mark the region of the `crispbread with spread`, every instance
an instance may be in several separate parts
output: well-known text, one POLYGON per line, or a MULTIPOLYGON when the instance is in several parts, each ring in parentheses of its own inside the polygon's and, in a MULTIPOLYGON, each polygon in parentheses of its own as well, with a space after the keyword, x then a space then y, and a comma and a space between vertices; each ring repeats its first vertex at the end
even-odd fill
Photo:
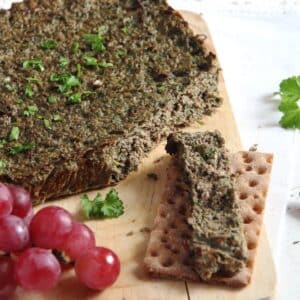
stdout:
MULTIPOLYGON (((190 242, 193 231, 187 220, 192 208, 190 199, 189 186, 184 182, 181 170, 178 167, 176 159, 174 157, 168 170, 167 181, 165 192, 158 209, 158 213, 155 219, 145 259, 145 265, 148 272, 153 276, 173 278, 197 281, 201 281, 200 277, 195 271, 194 266, 195 266, 193 254, 190 248, 190 242)), ((250 282, 262 221, 262 216, 269 182, 272 160, 273 155, 253 152, 240 152, 231 156, 230 163, 232 170, 236 177, 235 186, 235 190, 243 221, 244 232, 247 244, 248 252, 248 258, 245 267, 235 274, 225 274, 220 272, 212 276, 207 282, 225 284, 232 287, 241 287, 246 285, 250 282)))

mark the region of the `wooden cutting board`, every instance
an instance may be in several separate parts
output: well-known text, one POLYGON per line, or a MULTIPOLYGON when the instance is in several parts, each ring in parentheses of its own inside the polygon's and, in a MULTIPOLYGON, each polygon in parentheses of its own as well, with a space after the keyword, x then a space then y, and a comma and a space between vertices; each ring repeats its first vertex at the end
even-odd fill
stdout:
MULTIPOLYGON (((238 299, 247 300, 272 299, 275 291, 275 269, 265 231, 262 231, 252 281, 248 287, 238 290, 181 281, 176 281, 152 279, 147 276, 143 270, 142 266, 149 235, 149 229, 152 225, 164 184, 166 167, 168 159, 164 150, 165 143, 161 143, 143 162, 138 171, 131 174, 116 187, 125 205, 125 214, 117 219, 85 222, 95 232, 98 245, 112 248, 120 257, 122 270, 119 279, 112 287, 100 293, 90 291, 77 282, 72 270, 64 273, 57 287, 42 295, 28 293, 18 290, 14 299, 31 300, 41 299, 62 300, 83 300, 87 299, 108 300, 186 300, 238 299), (157 173, 159 180, 153 181, 146 176, 150 173, 157 173)), ((184 130, 189 131, 196 131, 210 129, 219 129, 222 133, 226 140, 228 148, 232 151, 242 150, 238 131, 226 91, 223 77, 220 73, 220 92, 225 101, 222 107, 211 117, 205 119, 203 125, 196 124, 184 130)), ((189 22, 195 33, 204 34, 208 37, 206 41, 208 47, 215 52, 207 27, 201 16, 188 12, 182 12, 185 19, 189 22)), ((80 195, 49 203, 53 205, 59 205, 69 210, 79 220, 83 221, 80 208, 80 195)), ((92 198, 96 191, 88 193, 92 198)), ((100 192, 104 194, 110 189, 105 189, 100 192)))

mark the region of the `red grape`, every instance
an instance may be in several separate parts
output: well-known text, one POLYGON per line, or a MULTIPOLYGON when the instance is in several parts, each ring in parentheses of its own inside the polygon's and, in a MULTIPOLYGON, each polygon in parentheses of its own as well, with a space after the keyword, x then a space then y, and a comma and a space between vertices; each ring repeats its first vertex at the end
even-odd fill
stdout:
POLYGON ((34 215, 33 209, 30 209, 28 213, 27 214, 23 219, 26 225, 29 226, 34 215))
POLYGON ((68 236, 62 248, 62 249, 69 257, 73 259, 77 259, 80 256, 86 253, 87 250, 95 247, 96 245, 95 237, 93 232, 86 225, 76 222, 73 223, 73 228, 69 235, 68 236))
POLYGON ((31 199, 30 194, 23 188, 19 186, 11 185, 10 184, 9 188, 13 197, 14 201, 12 214, 17 216, 21 218, 24 218, 32 208, 31 199))
POLYGON ((23 250, 29 243, 29 234, 28 229, 24 221, 20 218, 16 216, 10 215, 0 219, 0 250, 7 252, 11 252, 23 250))
POLYGON ((116 280, 120 272, 120 263, 118 258, 116 254, 110 250, 106 248, 102 247, 96 247, 89 250, 83 255, 78 258, 75 264, 75 271, 79 281, 86 285, 89 288, 97 290, 101 290, 113 284, 116 280))
POLYGON ((8 187, 2 183, 0 181, 0 218, 7 216, 12 212, 13 206, 13 197, 8 187))
POLYGON ((68 235, 72 231, 73 222, 72 217, 69 212, 62 208, 55 206, 50 206, 40 210, 33 218, 30 224, 30 233, 32 242, 35 246, 47 249, 61 249, 62 246, 68 235))
POLYGON ((10 257, 6 256, 0 256, 0 300, 4 300, 6 299, 13 294, 16 288, 16 284, 14 276, 14 265, 13 261, 10 257))
POLYGON ((58 282, 61 271, 60 265, 54 255, 48 250, 37 248, 29 248, 23 252, 19 258, 16 263, 15 272, 17 280, 21 287, 27 290, 44 291, 53 288, 58 282))

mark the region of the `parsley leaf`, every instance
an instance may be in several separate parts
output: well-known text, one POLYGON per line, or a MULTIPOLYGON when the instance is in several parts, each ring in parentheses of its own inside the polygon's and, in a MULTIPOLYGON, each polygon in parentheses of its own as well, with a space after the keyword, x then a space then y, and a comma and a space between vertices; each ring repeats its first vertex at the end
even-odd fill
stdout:
POLYGON ((65 93, 70 91, 72 88, 80 85, 80 82, 78 78, 71 74, 68 73, 59 75, 55 74, 52 74, 50 78, 50 81, 59 83, 58 89, 61 93, 65 93))
POLYGON ((57 44, 58 43, 54 40, 45 40, 41 42, 40 47, 45 50, 51 50, 56 48, 57 44))
POLYGON ((35 144, 30 142, 28 143, 22 144, 18 144, 14 146, 10 149, 10 153, 11 155, 15 155, 19 153, 24 153, 31 149, 35 147, 35 144))
POLYGON ((9 141, 14 141, 18 140, 20 134, 20 130, 19 128, 14 126, 13 128, 12 126, 12 128, 9 135, 9 141))
POLYGON ((30 116, 34 116, 37 111, 38 111, 38 107, 35 105, 30 105, 26 107, 28 108, 23 111, 23 115, 28 117, 30 116))
POLYGON ((99 62, 98 65, 99 67, 106 68, 113 67, 113 64, 112 63, 108 63, 103 61, 101 62, 99 62))
POLYGON ((284 114, 279 122, 283 128, 296 128, 300 129, 300 108, 299 104, 300 100, 300 76, 296 76, 283 80, 280 84, 280 90, 279 95, 281 96, 281 100, 279 106, 279 110, 284 114))
POLYGON ((58 114, 54 114, 52 118, 54 122, 58 122, 62 120, 61 116, 58 114))
POLYGON ((0 160, 0 170, 1 170, 5 169, 6 165, 6 162, 4 160, 0 160))
POLYGON ((117 52, 118 57, 122 58, 126 56, 126 51, 122 49, 119 49, 117 52))
POLYGON ((27 60, 23 62, 22 66, 26 69, 32 67, 32 68, 37 70, 43 72, 45 69, 41 60, 37 59, 33 59, 31 60, 27 60))
POLYGON ((14 90, 13 86, 11 84, 7 83, 4 85, 5 90, 8 92, 13 92, 14 90))
POLYGON ((49 121, 50 120, 44 119, 43 122, 46 129, 52 129, 51 125, 49 121))
POLYGON ((119 197, 117 192, 115 189, 111 189, 109 193, 108 193, 103 201, 102 196, 98 193, 92 202, 86 194, 81 197, 81 204, 84 212, 87 218, 97 218, 114 217, 118 217, 124 213, 124 207, 122 202, 119 197))
POLYGON ((76 54, 78 51, 80 47, 80 44, 78 42, 74 42, 71 47, 71 50, 73 54, 76 54))
POLYGON ((69 60, 68 59, 64 57, 60 57, 59 62, 60 67, 62 68, 66 67, 69 63, 69 60))
POLYGON ((32 97, 34 93, 32 87, 33 86, 29 83, 28 83, 25 88, 25 95, 28 97, 32 97))
POLYGON ((87 66, 97 66, 98 64, 98 60, 96 58, 86 55, 83 56, 84 64, 87 66))
POLYGON ((84 34, 83 37, 84 41, 89 45, 91 46, 92 50, 96 52, 100 52, 106 50, 106 48, 104 44, 104 36, 105 28, 104 26, 100 26, 98 29, 98 30, 97 34, 84 34))
POLYGON ((48 102, 49 104, 53 104, 57 102, 57 100, 55 96, 49 96, 48 98, 48 102))
POLYGON ((71 104, 77 104, 81 102, 81 98, 82 94, 80 93, 76 93, 72 95, 71 95, 68 100, 68 103, 71 104))

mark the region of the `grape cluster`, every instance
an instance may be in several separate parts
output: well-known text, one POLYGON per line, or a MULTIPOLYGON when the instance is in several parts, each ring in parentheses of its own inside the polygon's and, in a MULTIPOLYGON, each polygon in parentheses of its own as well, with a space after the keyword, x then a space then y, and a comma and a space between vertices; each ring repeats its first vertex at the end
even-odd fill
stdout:
POLYGON ((87 226, 74 220, 69 212, 62 208, 55 206, 49 206, 42 209, 34 215, 32 207, 30 194, 22 187, 0 183, 0 300, 6 299, 13 294, 18 285, 24 289, 42 292, 52 288, 57 284, 62 270, 60 263, 51 250, 59 251, 69 257, 71 261, 75 261, 75 272, 78 280, 91 289, 102 290, 115 282, 120 272, 120 262, 115 253, 109 249, 102 247, 96 247, 96 242, 94 234, 87 226))

